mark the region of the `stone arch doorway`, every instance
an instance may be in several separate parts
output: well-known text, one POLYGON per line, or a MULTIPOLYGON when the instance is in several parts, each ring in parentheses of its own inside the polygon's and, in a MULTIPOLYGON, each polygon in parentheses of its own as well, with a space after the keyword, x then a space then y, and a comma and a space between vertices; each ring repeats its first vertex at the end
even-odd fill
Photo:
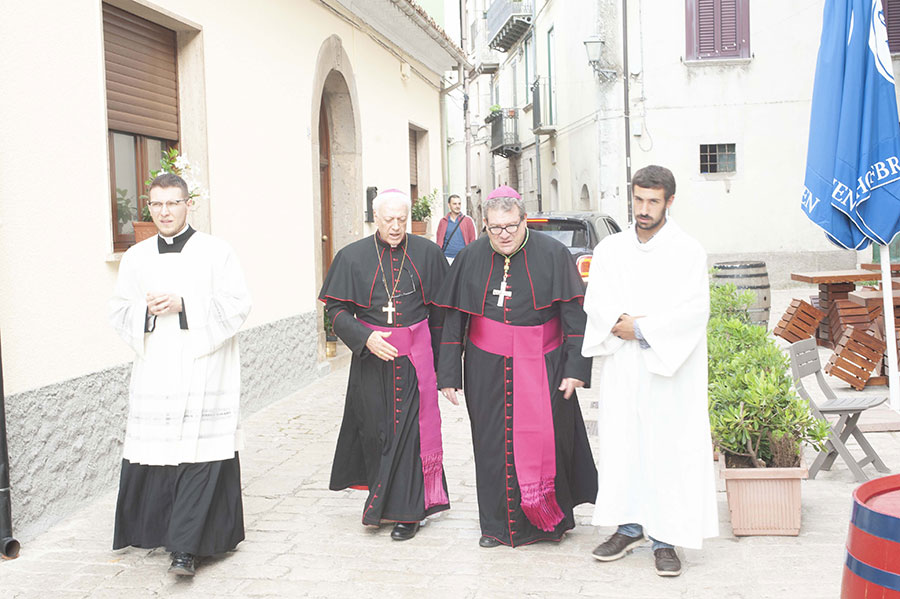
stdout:
MULTIPOLYGON (((320 289, 326 272, 335 253, 346 245, 362 236, 365 195, 361 177, 361 152, 359 106, 353 71, 339 36, 333 35, 324 41, 319 51, 313 83, 310 130, 311 144, 314 223, 313 244, 316 268, 316 292, 320 289)), ((317 302, 320 357, 324 355, 324 335, 321 305, 317 302)))

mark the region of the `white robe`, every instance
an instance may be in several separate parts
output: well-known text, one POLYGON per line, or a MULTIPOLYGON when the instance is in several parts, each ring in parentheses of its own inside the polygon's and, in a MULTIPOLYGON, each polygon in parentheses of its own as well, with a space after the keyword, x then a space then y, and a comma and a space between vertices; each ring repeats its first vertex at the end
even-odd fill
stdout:
POLYGON ((124 447, 124 458, 133 463, 149 465, 171 465, 231 459, 243 444, 239 421, 240 393, 240 359, 236 334, 249 313, 250 299, 240 267, 232 250, 224 241, 196 231, 179 253, 158 253, 156 236, 135 245, 126 252, 121 261, 114 296, 110 302, 110 321, 115 330, 135 352, 129 395, 129 409, 124 447), (154 331, 145 334, 146 292, 175 294, 183 297, 188 329, 181 330, 177 313, 157 317, 154 331))
POLYGON ((718 519, 708 411, 706 329, 709 312, 708 278, 705 251, 670 219, 648 243, 639 244, 634 227, 605 239, 595 248, 584 306, 587 319, 582 355, 599 357, 600 372, 593 385, 599 389, 598 452, 599 493, 595 503, 594 525, 607 526, 631 523, 643 524, 645 535, 678 546, 700 549, 703 538, 718 536, 718 519), (637 340, 623 340, 610 333, 622 313, 636 317, 640 331, 650 347, 642 350, 637 340))

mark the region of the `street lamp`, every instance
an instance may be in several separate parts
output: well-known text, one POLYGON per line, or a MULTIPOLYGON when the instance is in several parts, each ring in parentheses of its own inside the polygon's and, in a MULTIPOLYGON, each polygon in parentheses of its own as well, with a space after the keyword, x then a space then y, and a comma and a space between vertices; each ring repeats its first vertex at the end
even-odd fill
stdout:
POLYGON ((589 63, 595 73, 606 81, 613 80, 617 77, 616 70, 601 68, 600 63, 600 59, 605 42, 597 36, 593 36, 583 41, 584 43, 589 63))

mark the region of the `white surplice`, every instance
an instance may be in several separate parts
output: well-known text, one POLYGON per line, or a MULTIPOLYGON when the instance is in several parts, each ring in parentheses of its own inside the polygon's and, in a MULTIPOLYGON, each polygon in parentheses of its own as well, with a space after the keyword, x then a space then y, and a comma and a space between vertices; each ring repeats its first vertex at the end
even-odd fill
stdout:
POLYGON ((599 489, 593 523, 603 527, 635 522, 644 526, 645 535, 680 547, 701 548, 702 539, 718 536, 718 520, 708 411, 706 330, 709 312, 708 276, 705 250, 670 219, 648 243, 640 243, 633 228, 606 238, 595 248, 584 306, 588 317, 582 354, 596 357, 601 371, 593 384, 599 390, 598 459, 599 489), (623 340, 610 333, 622 313, 636 317, 640 332, 650 347, 642 350, 638 340, 623 340))
POLYGON ((110 302, 110 321, 116 331, 135 352, 130 387, 129 408, 123 457, 130 462, 148 465, 171 465, 229 459, 243 447, 239 419, 240 395, 240 359, 236 334, 248 315, 251 303, 242 272, 232 249, 223 240, 195 231, 180 252, 159 254, 156 236, 132 246, 122 257, 114 296, 110 302), (173 293, 183 298, 188 329, 181 329, 178 313, 156 317, 153 332, 144 333, 147 308, 145 296, 149 293, 173 293))

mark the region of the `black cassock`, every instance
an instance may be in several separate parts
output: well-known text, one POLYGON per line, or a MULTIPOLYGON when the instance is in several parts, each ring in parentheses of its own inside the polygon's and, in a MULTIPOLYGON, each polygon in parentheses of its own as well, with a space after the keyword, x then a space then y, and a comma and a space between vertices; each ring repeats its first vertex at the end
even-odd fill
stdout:
POLYGON ((448 269, 447 262, 438 246, 426 239, 410 234, 396 249, 385 243, 376 234, 350 244, 338 252, 328 272, 319 297, 325 304, 335 332, 352 352, 351 364, 344 412, 331 474, 330 489, 364 488, 369 490, 362 517, 363 524, 377 525, 384 521, 417 522, 430 514, 449 509, 449 503, 424 508, 424 482, 419 445, 419 396, 416 372, 409 357, 401 356, 391 361, 384 361, 371 353, 365 344, 372 331, 357 320, 383 327, 406 327, 429 318, 434 354, 437 360, 443 311, 434 305, 434 299, 448 269), (383 310, 389 303, 384 281, 392 292, 395 286, 393 322, 387 323, 388 313, 383 310))
POLYGON ((597 475, 577 397, 566 400, 558 389, 562 378, 569 377, 590 383, 591 359, 582 357, 581 352, 586 317, 582 307, 584 287, 573 260, 565 246, 542 233, 530 231, 525 246, 511 258, 506 288, 513 293, 501 308, 493 291, 499 289, 503 277, 505 257, 493 250, 486 235, 457 254, 437 301, 447 309, 444 324, 438 374, 438 387, 464 388, 473 437, 480 522, 483 535, 493 537, 506 545, 519 546, 542 540, 559 540, 566 531, 574 527, 573 507, 582 503, 592 503, 597 496, 597 475), (470 314, 511 325, 528 326, 542 325, 555 317, 560 317, 564 339, 561 346, 545 355, 552 410, 555 441, 556 473, 555 482, 556 498, 564 516, 554 530, 546 532, 533 525, 524 515, 515 464, 515 447, 507 432, 513 429, 513 403, 505 401, 504 391, 512 388, 513 360, 483 351, 464 338, 470 314), (460 358, 464 346, 465 352, 464 377, 460 358))

